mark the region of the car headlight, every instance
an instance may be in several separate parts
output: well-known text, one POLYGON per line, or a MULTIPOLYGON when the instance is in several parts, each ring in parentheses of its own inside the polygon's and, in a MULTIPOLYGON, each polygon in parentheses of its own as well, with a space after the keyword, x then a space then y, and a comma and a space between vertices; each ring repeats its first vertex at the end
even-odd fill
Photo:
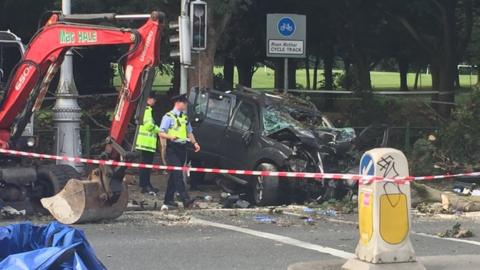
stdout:
POLYGON ((34 147, 36 144, 36 139, 35 137, 31 137, 27 139, 27 146, 30 147, 34 147))

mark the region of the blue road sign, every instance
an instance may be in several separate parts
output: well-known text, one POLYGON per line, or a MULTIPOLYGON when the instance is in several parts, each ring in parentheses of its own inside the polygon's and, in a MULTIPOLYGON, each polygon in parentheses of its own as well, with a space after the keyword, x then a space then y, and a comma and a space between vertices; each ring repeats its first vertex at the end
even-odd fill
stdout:
POLYGON ((373 159, 369 154, 364 154, 366 155, 363 155, 361 160, 360 163, 360 172, 358 172, 362 175, 374 175, 375 169, 375 165, 373 159))
POLYGON ((288 37, 294 34, 296 29, 296 26, 294 21, 289 17, 283 17, 278 21, 278 25, 277 25, 279 33, 283 36, 288 37))

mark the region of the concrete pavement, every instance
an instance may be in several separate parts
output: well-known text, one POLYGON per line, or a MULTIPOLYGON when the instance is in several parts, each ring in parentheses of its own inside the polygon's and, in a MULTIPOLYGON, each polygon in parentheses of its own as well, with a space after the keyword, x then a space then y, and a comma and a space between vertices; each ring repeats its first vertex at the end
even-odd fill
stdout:
MULTIPOLYGON (((283 214, 279 215, 270 215, 276 223, 259 223, 254 219, 260 213, 236 211, 209 211, 195 210, 187 213, 173 212, 180 215, 178 219, 173 215, 165 215, 158 212, 128 212, 117 221, 101 224, 80 225, 87 235, 97 254, 109 269, 261 269, 285 269, 299 262, 316 262, 343 264, 346 259, 338 260, 340 254, 353 254, 357 241, 357 229, 355 223, 342 221, 355 220, 355 215, 346 215, 336 218, 318 219, 313 223, 307 223, 298 217, 283 214), (329 253, 316 247, 322 247, 340 251, 340 253, 329 253), (212 224, 223 224, 228 226, 212 226, 212 224), (312 246, 301 246, 306 243, 312 246), (249 229, 248 233, 241 229, 249 229), (262 237, 266 233, 270 237, 262 237), (197 220, 207 221, 202 223, 197 220)), ((476 237, 470 239, 471 243, 467 243, 429 237, 413 234, 412 239, 417 255, 433 262, 439 262, 438 257, 429 257, 436 255, 454 261, 466 261, 463 255, 480 254, 480 248, 476 237)), ((414 230, 429 234, 451 227, 455 221, 429 220, 427 227, 422 220, 414 220, 414 230)), ((466 220, 461 222, 475 231, 478 221, 466 220)))

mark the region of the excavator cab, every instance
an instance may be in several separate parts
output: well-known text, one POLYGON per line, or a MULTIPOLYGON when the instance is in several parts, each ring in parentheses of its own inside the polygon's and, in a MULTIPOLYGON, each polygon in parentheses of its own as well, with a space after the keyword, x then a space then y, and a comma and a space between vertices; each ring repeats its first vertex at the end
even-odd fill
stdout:
MULTIPOLYGON (((12 74, 16 66, 20 61, 25 51, 25 46, 19 37, 10 31, 0 31, 0 103, 2 102, 10 75, 12 74)), ((32 115, 23 132, 21 137, 16 141, 15 149, 22 150, 29 150, 37 145, 37 138, 34 134, 34 128, 33 124, 34 118, 32 115)))
POLYGON ((0 102, 3 97, 5 93, 4 93, 9 76, 14 69, 15 65, 19 62, 23 55, 25 48, 20 38, 13 33, 9 31, 0 31, 0 102))

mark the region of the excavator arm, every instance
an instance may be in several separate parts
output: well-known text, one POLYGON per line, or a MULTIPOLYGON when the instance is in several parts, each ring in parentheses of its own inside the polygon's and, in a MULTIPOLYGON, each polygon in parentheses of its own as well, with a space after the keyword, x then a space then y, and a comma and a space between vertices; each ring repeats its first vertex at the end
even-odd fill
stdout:
MULTIPOLYGON (((129 45, 128 52, 119 59, 119 71, 122 83, 103 157, 104 159, 125 160, 130 156, 122 146, 126 130, 136 110, 136 121, 141 120, 146 101, 155 75, 155 69, 159 62, 160 46, 160 36, 163 29, 164 13, 154 12, 150 15, 126 15, 104 14, 69 15, 53 14, 44 27, 39 30, 28 45, 22 60, 18 63, 9 79, 3 100, 0 101, 0 148, 7 148, 19 138, 33 111, 39 108, 47 91, 50 82, 59 68, 67 51, 74 48, 108 45, 129 45), (109 27, 91 24, 98 21, 128 19, 146 19, 145 24, 137 29, 109 27)), ((68 181, 64 189, 55 196, 41 199, 43 206, 49 210, 55 218, 64 223, 76 223, 117 217, 122 214, 128 200, 128 195, 123 180, 126 168, 113 168, 107 163, 92 171, 87 181, 74 179, 68 181)))
MULTIPOLYGON (((110 136, 116 142, 122 142, 128 124, 138 103, 145 89, 149 90, 155 67, 159 63, 160 41, 160 34, 163 29, 163 14, 159 12, 153 12, 145 24, 138 29, 118 28, 76 23, 83 20, 87 21, 97 18, 116 19, 116 14, 82 15, 64 16, 55 13, 48 21, 47 25, 37 32, 28 45, 23 58, 17 65, 7 85, 5 96, 0 105, 0 147, 7 148, 9 142, 18 138, 32 112, 40 106, 49 84, 62 62, 65 54, 69 49, 77 47, 87 47, 107 45, 129 45, 130 49, 127 54, 121 57, 120 65, 123 84, 119 97, 119 101, 111 127, 110 136)), ((119 15, 120 18, 128 19, 130 17, 119 15)))

